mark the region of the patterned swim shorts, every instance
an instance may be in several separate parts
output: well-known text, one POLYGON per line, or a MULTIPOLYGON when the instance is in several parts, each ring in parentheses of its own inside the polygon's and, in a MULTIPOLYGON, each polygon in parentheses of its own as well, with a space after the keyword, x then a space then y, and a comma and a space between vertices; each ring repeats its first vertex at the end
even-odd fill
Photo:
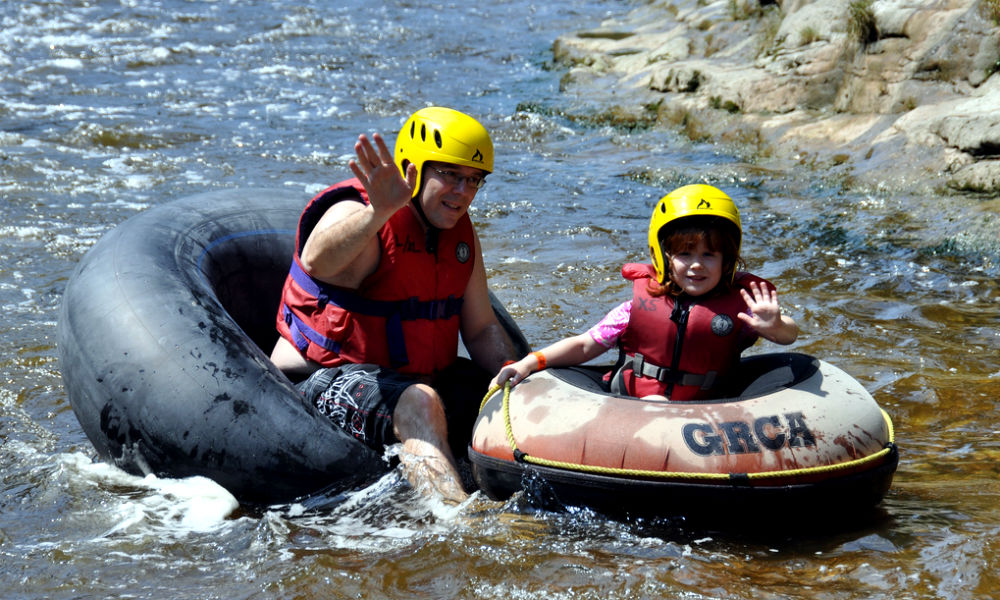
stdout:
POLYGON ((399 399, 404 390, 416 382, 414 378, 373 364, 347 364, 336 367, 320 369, 296 386, 309 402, 341 428, 373 449, 381 451, 383 447, 397 442, 392 423, 392 416, 399 399))

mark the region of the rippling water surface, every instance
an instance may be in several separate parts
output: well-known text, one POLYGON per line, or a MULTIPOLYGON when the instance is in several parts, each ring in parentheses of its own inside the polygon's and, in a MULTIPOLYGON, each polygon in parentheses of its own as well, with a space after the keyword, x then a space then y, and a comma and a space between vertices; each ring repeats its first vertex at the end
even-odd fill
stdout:
POLYGON ((550 45, 560 33, 589 28, 633 6, 624 1, 371 2, 126 1, 6 2, 0 8, 0 358, 4 377, 0 393, 0 584, 6 598, 972 598, 1000 596, 1000 494, 997 404, 1000 385, 1000 303, 996 198, 846 192, 824 173, 802 167, 747 164, 708 145, 693 145, 668 128, 634 128, 605 117, 618 100, 609 89, 559 91, 562 67, 551 65, 550 45), (249 513, 208 480, 137 479, 91 460, 94 453, 69 407, 54 346, 57 311, 71 269, 103 233, 134 214, 174 198, 208 189, 255 186, 284 187, 308 195, 348 174, 347 161, 358 132, 395 133, 405 116, 428 103, 449 105, 479 116, 497 141, 497 169, 473 206, 493 287, 535 346, 581 331, 628 294, 617 272, 621 262, 641 260, 650 206, 664 192, 695 179, 718 184, 737 199, 745 218, 745 254, 753 270, 777 282, 786 306, 804 330, 794 349, 820 356, 856 376, 894 418, 902 457, 896 479, 876 518, 845 530, 817 533, 807 523, 774 522, 766 535, 744 536, 690 529, 675 521, 619 523, 585 511, 539 513, 517 498, 504 506, 479 497, 458 511, 413 496, 395 473, 319 515, 299 516, 288 507, 249 513))

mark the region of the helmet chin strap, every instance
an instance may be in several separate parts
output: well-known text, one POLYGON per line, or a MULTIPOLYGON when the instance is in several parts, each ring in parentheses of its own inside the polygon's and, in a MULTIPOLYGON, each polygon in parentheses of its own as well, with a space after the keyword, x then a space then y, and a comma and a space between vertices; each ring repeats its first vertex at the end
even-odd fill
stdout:
POLYGON ((430 223, 426 216, 418 199, 419 195, 411 198, 411 202, 423 222, 425 226, 425 247, 428 253, 436 254, 440 229, 430 223))

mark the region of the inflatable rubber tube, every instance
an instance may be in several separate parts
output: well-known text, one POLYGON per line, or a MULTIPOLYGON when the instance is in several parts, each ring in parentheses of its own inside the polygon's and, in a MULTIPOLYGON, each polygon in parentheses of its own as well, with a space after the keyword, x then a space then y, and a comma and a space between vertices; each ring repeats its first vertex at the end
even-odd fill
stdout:
POLYGON ((508 398, 497 392, 485 401, 475 426, 469 455, 478 485, 493 499, 503 499, 531 485, 544 484, 547 497, 565 505, 588 506, 606 512, 635 515, 708 514, 720 516, 738 507, 737 515, 831 509, 875 506, 889 488, 898 460, 890 419, 861 385, 837 367, 805 354, 764 354, 744 359, 733 383, 741 392, 737 397, 708 401, 677 402, 644 400, 607 393, 599 381, 603 368, 550 369, 535 373, 510 390, 508 398))
MULTIPOLYGON (((58 342, 63 377, 72 408, 100 457, 133 474, 176 477, 205 476, 225 487, 241 501, 262 504, 287 502, 318 493, 334 493, 358 486, 387 470, 380 456, 338 428, 302 400, 292 383, 270 362, 267 353, 277 339, 274 318, 291 258, 298 217, 309 198, 286 190, 215 190, 158 206, 128 220, 105 235, 81 260, 67 285, 59 317, 58 342)), ((491 295, 500 320, 522 348, 527 345, 511 318, 491 295)))

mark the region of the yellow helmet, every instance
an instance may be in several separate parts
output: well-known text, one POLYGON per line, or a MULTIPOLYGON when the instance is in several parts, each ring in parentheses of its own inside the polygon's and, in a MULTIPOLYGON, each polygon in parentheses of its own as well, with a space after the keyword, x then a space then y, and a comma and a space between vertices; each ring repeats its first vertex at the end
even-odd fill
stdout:
POLYGON ((477 168, 489 173, 493 171, 494 151, 491 139, 485 128, 472 117, 452 109, 441 107, 428 107, 417 111, 406 122, 397 137, 394 160, 405 178, 407 163, 413 163, 417 169, 417 179, 413 195, 416 196, 421 188, 424 162, 436 161, 477 168))
POLYGON ((741 242, 742 229, 738 208, 729 196, 713 186, 702 184, 693 184, 678 188, 660 199, 655 207, 651 218, 648 235, 650 253, 659 284, 665 283, 668 271, 660 239, 661 230, 667 225, 679 219, 696 216, 710 216, 721 217, 736 225, 736 238, 737 255, 741 242))

